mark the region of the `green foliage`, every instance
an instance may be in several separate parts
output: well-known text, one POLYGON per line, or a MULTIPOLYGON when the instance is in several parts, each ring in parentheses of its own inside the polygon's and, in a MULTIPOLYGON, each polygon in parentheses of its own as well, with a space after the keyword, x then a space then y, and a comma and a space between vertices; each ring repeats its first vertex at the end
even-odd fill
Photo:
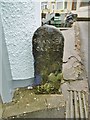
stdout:
POLYGON ((35 89, 34 89, 36 94, 51 94, 52 92, 52 94, 56 93, 56 94, 60 93, 60 88, 61 82, 63 79, 63 73, 56 73, 58 74, 54 73, 50 73, 48 76, 47 82, 45 84, 43 81, 43 84, 35 87, 35 89))

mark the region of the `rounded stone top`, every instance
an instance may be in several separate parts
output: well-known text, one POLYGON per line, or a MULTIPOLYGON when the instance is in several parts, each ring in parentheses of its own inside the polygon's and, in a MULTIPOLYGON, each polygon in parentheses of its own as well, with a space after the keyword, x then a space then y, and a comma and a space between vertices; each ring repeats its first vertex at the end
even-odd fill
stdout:
POLYGON ((46 31, 51 34, 51 33, 56 32, 60 34, 61 34, 60 30, 55 27, 51 25, 44 25, 40 27, 35 31, 35 35, 36 34, 40 31, 45 32, 46 31))
POLYGON ((40 43, 41 42, 45 41, 46 44, 48 42, 53 43, 53 41, 55 45, 57 43, 60 44, 63 40, 64 42, 64 38, 61 32, 60 31, 60 30, 53 26, 49 25, 45 25, 40 27, 35 31, 33 38, 33 42, 35 43, 36 41, 40 43), (56 43, 55 44, 55 42, 56 42, 56 43))

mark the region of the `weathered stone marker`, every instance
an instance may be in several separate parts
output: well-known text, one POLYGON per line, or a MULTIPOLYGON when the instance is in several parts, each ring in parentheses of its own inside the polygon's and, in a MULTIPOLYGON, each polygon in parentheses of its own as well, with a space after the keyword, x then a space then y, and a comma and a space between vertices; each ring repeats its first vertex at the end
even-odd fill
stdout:
POLYGON ((37 29, 38 30, 34 33, 33 40, 33 53, 34 59, 35 63, 34 61, 35 75, 35 84, 40 84, 40 82, 43 84, 50 82, 54 82, 60 79, 59 75, 61 74, 62 68, 63 49, 64 45, 64 38, 61 32, 56 28, 52 26, 46 25, 45 25, 41 27, 37 29))

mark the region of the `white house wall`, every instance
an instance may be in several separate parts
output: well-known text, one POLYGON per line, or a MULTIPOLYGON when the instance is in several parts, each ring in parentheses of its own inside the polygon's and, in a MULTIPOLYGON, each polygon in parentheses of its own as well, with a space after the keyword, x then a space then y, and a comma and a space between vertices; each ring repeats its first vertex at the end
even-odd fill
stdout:
POLYGON ((41 25, 41 20, 40 22, 41 17, 40 12, 40 4, 38 1, 37 4, 34 0, 33 3, 31 0, 27 1, 25 0, 21 0, 14 2, 13 1, 13 0, 8 1, 2 0, 1 3, 1 14, 2 22, 5 34, 5 39, 8 51, 10 64, 13 80, 20 80, 32 78, 34 77, 34 61, 32 53, 32 37, 36 29, 41 25))

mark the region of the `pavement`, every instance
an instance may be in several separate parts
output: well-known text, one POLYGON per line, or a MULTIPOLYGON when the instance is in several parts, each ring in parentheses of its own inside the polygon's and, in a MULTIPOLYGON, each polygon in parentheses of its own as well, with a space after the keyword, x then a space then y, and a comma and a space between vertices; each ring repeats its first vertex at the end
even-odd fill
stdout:
POLYGON ((69 93, 68 90, 72 89, 70 90, 85 91, 87 94, 87 98, 88 96, 88 83, 87 76, 86 72, 88 64, 87 57, 87 51, 88 53, 87 47, 87 43, 86 38, 87 40, 87 35, 85 34, 87 32, 87 27, 86 22, 84 27, 86 28, 85 30, 84 30, 83 26, 80 23, 76 22, 71 29, 63 31, 62 32, 64 36, 65 40, 64 45, 64 49, 63 62, 63 66, 62 70, 64 78, 64 81, 62 85, 61 84, 62 92, 66 101, 68 100, 69 93), (82 56, 83 51, 84 53, 82 56), (84 32, 85 31, 85 33, 84 32))
MULTIPOLYGON (((39 117, 41 116, 40 113, 44 113, 42 114, 46 115, 48 109, 49 115, 49 116, 53 113, 51 112, 53 108, 54 113, 56 111, 54 110, 60 109, 59 113, 61 111, 62 113, 62 110, 65 110, 64 105, 65 107, 65 102, 64 98, 62 94, 61 95, 57 94, 53 94, 49 95, 49 94, 44 95, 40 94, 42 95, 36 95, 32 90, 25 88, 20 88, 16 90, 12 102, 3 105, 3 118, 7 118, 11 116, 15 116, 20 117, 21 114, 21 116, 23 115, 27 117, 29 116, 30 117, 34 117, 34 115, 39 117)), ((61 117, 63 118, 63 113, 60 115, 62 115, 61 117)), ((55 117, 56 112, 54 115, 51 116, 54 116, 55 117)))
POLYGON ((84 66, 82 62, 80 51, 80 45, 79 30, 78 25, 79 24, 75 23, 72 28, 68 30, 62 31, 62 33, 64 36, 65 40, 64 44, 64 48, 63 63, 63 68, 62 70, 64 77, 65 80, 76 80, 80 79, 80 80, 84 79, 83 76, 84 70, 84 66))

